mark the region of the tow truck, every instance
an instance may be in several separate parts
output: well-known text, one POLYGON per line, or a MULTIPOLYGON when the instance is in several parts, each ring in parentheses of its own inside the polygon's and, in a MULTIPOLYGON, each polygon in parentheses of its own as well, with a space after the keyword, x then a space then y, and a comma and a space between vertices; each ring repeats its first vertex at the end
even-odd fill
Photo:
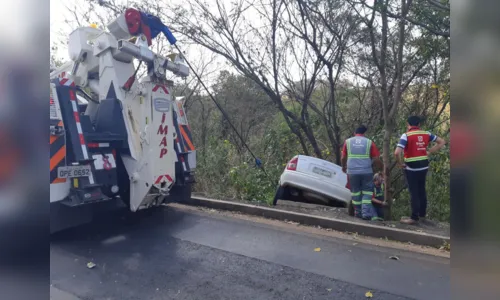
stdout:
POLYGON ((170 43, 177 42, 168 28, 156 17, 130 8, 106 26, 108 30, 91 26, 78 28, 69 35, 68 48, 70 61, 50 73, 50 181, 51 233, 91 221, 97 206, 119 200, 132 212, 159 206, 168 202, 178 202, 190 197, 196 166, 196 151, 192 141, 191 131, 184 109, 183 101, 173 96, 173 81, 166 79, 167 71, 180 78, 188 77, 189 71, 182 53, 173 53, 165 57, 150 50, 153 40, 159 33, 164 33, 170 43), (148 74, 137 80, 138 69, 144 63, 148 74))

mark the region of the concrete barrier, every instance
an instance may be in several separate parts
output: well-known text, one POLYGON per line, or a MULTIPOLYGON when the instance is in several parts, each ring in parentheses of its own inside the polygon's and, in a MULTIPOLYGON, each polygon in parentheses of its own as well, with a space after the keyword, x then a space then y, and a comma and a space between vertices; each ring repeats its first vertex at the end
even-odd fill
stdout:
POLYGON ((304 225, 317 226, 343 232, 350 232, 377 238, 386 238, 390 240, 402 242, 410 242, 415 244, 434 247, 438 248, 446 242, 450 242, 450 237, 436 235, 413 231, 374 225, 330 218, 327 218, 313 215, 287 211, 273 208, 246 204, 229 201, 211 199, 202 197, 192 197, 188 202, 184 204, 222 210, 238 212, 272 219, 293 221, 304 225))
POLYGON ((50 300, 83 300, 67 292, 61 290, 52 286, 50 286, 50 300))

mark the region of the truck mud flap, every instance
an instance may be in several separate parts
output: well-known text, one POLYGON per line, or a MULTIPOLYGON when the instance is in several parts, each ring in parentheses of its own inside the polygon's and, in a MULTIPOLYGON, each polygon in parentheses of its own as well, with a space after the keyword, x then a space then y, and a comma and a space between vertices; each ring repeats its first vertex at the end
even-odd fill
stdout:
POLYGON ((87 188, 83 189, 76 189, 72 188, 69 196, 65 200, 61 201, 61 204, 71 207, 79 206, 94 203, 111 200, 112 198, 107 197, 101 192, 100 187, 91 188, 87 188))

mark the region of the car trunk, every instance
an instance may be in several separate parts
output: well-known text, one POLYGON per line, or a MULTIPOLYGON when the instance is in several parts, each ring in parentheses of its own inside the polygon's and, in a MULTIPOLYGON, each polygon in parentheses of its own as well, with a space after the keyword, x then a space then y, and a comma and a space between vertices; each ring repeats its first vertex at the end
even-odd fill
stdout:
POLYGON ((346 174, 342 171, 341 167, 333 163, 327 161, 312 157, 300 155, 298 161, 297 168, 296 172, 301 172, 314 177, 320 180, 335 184, 342 187, 345 187, 347 182, 347 178, 346 174))
MULTIPOLYGON (((346 188, 347 181, 347 175, 343 172, 341 167, 333 163, 320 159, 308 156, 298 155, 291 160, 287 167, 288 170, 292 166, 294 172, 301 173, 315 180, 326 183, 334 188, 337 186, 342 189, 346 188)), ((309 190, 290 187, 287 200, 295 202, 301 202, 334 207, 344 207, 345 203, 320 193, 320 192, 313 189, 309 190)))

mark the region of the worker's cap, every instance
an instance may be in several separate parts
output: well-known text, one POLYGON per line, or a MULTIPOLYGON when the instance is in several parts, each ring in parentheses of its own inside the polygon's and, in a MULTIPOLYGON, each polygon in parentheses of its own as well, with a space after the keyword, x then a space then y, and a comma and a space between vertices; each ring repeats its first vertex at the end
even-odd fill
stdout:
POLYGON ((381 173, 376 173, 375 175, 374 173, 373 179, 374 181, 383 180, 383 177, 381 173))

